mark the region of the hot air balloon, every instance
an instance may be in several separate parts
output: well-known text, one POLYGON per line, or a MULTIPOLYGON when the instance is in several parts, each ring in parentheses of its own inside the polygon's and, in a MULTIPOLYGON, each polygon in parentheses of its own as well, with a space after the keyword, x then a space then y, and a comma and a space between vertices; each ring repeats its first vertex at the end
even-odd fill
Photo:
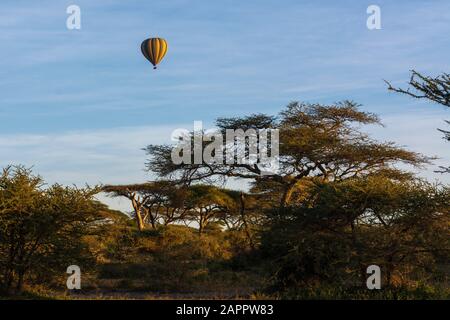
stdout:
POLYGON ((156 65, 160 63, 167 51, 168 46, 166 40, 159 38, 150 38, 143 41, 141 45, 141 50, 146 59, 150 61, 154 67, 153 69, 157 69, 156 65))

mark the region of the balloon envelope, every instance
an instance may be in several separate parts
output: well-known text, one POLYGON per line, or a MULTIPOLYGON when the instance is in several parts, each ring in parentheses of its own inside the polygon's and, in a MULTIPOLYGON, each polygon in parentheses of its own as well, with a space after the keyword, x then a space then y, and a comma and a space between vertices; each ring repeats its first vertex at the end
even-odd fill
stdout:
POLYGON ((145 57, 147 59, 152 63, 155 70, 157 65, 158 65, 166 54, 168 46, 166 40, 161 38, 150 38, 143 41, 141 45, 141 49, 142 53, 145 57))

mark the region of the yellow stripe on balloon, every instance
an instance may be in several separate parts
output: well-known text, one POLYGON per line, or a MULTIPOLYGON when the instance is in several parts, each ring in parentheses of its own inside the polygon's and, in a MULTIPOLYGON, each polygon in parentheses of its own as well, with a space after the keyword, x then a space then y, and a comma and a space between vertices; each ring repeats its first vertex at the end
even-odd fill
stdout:
POLYGON ((158 58, 158 63, 162 60, 165 55, 167 51, 167 42, 163 39, 159 39, 160 41, 160 52, 158 58))
POLYGON ((159 38, 156 38, 155 41, 155 49, 156 47, 155 54, 155 64, 158 64, 159 62, 159 55, 161 51, 161 46, 159 42, 159 38))

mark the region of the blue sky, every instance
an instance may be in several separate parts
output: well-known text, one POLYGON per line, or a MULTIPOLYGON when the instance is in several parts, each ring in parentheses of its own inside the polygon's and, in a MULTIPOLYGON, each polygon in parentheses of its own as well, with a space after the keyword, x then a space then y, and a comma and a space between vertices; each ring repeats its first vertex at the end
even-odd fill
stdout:
MULTIPOLYGON (((377 138, 395 141, 408 148, 441 158, 436 164, 450 163, 450 144, 443 141, 437 127, 445 127, 443 119, 450 118, 450 109, 387 92, 383 79, 387 79, 398 85, 404 85, 412 68, 433 76, 450 69, 450 1, 274 1, 261 0, 247 1, 212 0, 140 1, 16 1, 2 0, 0 10, 0 167, 13 162, 32 166, 50 182, 83 184, 140 182, 150 178, 144 171, 145 154, 140 150, 148 144, 169 141, 171 130, 181 127, 191 128, 194 120, 201 120, 210 125, 215 117, 247 114, 257 112, 275 113, 292 100, 326 103, 349 99, 362 103, 364 110, 378 113, 386 123, 386 128, 368 128, 377 138), (153 36, 161 36, 169 42, 169 51, 156 72, 140 53, 140 41, 153 36), (367 7, 372 4, 381 6, 382 29, 370 31, 366 27, 367 7), (67 30, 66 25, 66 9, 71 3, 81 7, 81 30, 67 30)), ((448 183, 450 177, 434 174, 432 166, 421 175, 448 183)))

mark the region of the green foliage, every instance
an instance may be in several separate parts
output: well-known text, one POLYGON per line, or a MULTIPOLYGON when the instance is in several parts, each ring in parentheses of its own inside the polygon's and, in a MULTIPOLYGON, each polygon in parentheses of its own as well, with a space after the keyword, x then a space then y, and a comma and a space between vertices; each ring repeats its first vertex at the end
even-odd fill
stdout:
POLYGON ((263 252, 273 259, 274 277, 274 289, 278 291, 291 290, 304 287, 314 288, 320 284, 344 288, 354 287, 365 288, 366 267, 373 264, 381 266, 384 287, 415 285, 419 280, 436 281, 447 281, 436 268, 436 262, 448 260, 450 247, 448 226, 449 220, 450 196, 448 188, 414 180, 394 181, 384 176, 375 176, 356 178, 340 182, 319 182, 308 189, 309 195, 299 206, 293 206, 281 214, 273 215, 271 229, 263 236, 263 252))
MULTIPOLYGON (((235 161, 232 165, 226 162, 220 163, 197 164, 183 163, 175 165, 171 159, 172 146, 148 146, 146 150, 149 157, 147 169, 162 177, 189 184, 195 181, 213 181, 230 178, 250 179, 257 184, 271 185, 272 197, 277 203, 271 204, 283 207, 289 205, 293 191, 306 178, 319 178, 325 180, 340 180, 380 172, 400 177, 406 173, 394 166, 399 163, 415 166, 427 163, 429 159, 417 153, 406 150, 391 142, 380 142, 372 139, 359 128, 363 125, 381 124, 376 115, 359 110, 357 104, 351 101, 345 101, 331 105, 325 105, 294 102, 289 104, 279 115, 278 119, 268 115, 252 115, 245 117, 221 118, 217 120, 218 131, 224 132, 228 128, 254 129, 271 128, 279 130, 279 154, 280 170, 275 175, 261 176, 261 169, 258 164, 250 165, 235 161)), ((234 159, 243 158, 246 151, 242 150, 234 159)), ((202 147, 206 148, 208 144, 205 142, 202 147)))
POLYGON ((129 242, 129 250, 126 258, 113 259, 109 262, 100 266, 99 275, 99 286, 112 280, 114 288, 118 287, 138 291, 144 290, 154 292, 203 292, 208 291, 215 292, 231 290, 232 287, 250 286, 250 282, 257 283, 261 279, 255 280, 255 276, 248 272, 232 270, 228 263, 233 257, 233 243, 228 240, 228 232, 206 230, 200 237, 195 229, 179 225, 170 225, 165 227, 162 226, 155 231, 137 232, 132 233, 129 242))
POLYGON ((21 166, 5 168, 0 178, 0 283, 4 292, 16 291, 20 292, 25 282, 48 281, 54 273, 63 273, 69 264, 76 264, 85 266, 92 265, 92 259, 86 245, 83 241, 83 237, 94 233, 101 229, 101 225, 97 224, 101 219, 107 218, 98 213, 105 207, 91 199, 98 190, 89 188, 79 189, 55 185, 45 188, 41 177, 32 175, 31 171, 21 166))

